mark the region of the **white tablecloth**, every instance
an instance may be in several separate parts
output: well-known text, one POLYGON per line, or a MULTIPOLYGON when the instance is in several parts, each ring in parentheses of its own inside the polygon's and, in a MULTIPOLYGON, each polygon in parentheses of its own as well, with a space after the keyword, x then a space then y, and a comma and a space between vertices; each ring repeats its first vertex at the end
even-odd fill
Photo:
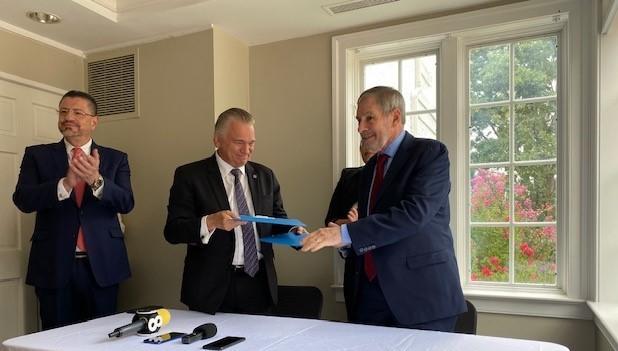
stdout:
POLYGON ((312 350, 344 350, 348 351, 373 350, 490 351, 569 351, 566 347, 552 343, 524 340, 416 330, 358 325, 353 324, 315 320, 232 314, 222 314, 211 315, 188 311, 171 310, 171 319, 169 324, 161 329, 157 334, 173 331, 189 333, 197 326, 206 323, 214 323, 218 330, 215 337, 190 344, 182 344, 179 339, 159 345, 142 343, 146 337, 131 335, 111 339, 106 335, 117 327, 130 323, 132 314, 123 313, 61 328, 35 333, 6 340, 2 345, 5 351, 48 350, 99 350, 122 351, 145 350, 201 350, 204 344, 226 336, 244 336, 247 340, 227 349, 232 351, 285 350, 301 351, 312 350))

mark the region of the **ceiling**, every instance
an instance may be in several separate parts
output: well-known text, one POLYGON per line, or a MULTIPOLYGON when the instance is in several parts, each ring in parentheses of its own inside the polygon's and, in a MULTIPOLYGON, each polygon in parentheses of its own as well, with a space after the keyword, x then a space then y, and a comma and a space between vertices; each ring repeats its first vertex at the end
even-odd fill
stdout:
POLYGON ((324 10, 322 6, 345 2, 345 0, 0 0, 0 28, 30 36, 81 54, 116 47, 199 31, 215 26, 244 42, 249 46, 399 19, 455 10, 521 1, 517 0, 403 0, 333 15, 324 10), (60 24, 46 25, 37 23, 26 17, 26 11, 45 11, 62 17, 60 24))

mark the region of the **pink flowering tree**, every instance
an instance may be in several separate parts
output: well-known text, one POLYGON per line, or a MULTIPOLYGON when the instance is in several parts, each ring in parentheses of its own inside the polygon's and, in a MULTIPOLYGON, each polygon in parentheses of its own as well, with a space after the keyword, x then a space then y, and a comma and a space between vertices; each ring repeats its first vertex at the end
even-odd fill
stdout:
POLYGON ((511 199, 508 173, 503 169, 495 168, 490 169, 481 168, 473 170, 471 178, 471 197, 470 206, 472 249, 470 280, 478 281, 509 282, 510 259, 509 254, 510 240, 515 240, 514 251, 514 275, 516 283, 555 284, 556 270, 556 227, 553 222, 554 214, 554 207, 552 203, 537 203, 533 200, 528 187, 521 179, 513 186, 513 196, 515 225, 510 226, 510 213, 511 199), (544 224, 526 225, 526 222, 541 222, 544 224), (510 229, 514 228, 515 232, 511 236, 510 229))

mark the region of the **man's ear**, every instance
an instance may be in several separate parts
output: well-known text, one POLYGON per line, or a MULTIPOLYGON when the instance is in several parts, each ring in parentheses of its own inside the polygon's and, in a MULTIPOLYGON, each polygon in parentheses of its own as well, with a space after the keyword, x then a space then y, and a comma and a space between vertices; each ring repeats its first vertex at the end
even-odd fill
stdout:
POLYGON ((391 112, 393 116, 393 124, 402 124, 402 119, 401 113, 402 113, 400 109, 396 107, 391 110, 391 112))
POLYGON ((98 125, 99 119, 99 117, 98 116, 94 116, 92 120, 92 129, 95 130, 97 125, 98 125))

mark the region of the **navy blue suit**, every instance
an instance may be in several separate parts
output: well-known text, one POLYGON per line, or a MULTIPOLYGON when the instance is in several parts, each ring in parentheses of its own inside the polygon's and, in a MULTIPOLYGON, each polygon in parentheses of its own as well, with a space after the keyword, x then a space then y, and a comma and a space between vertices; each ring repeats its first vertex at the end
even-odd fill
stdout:
POLYGON ((371 216, 367 212, 371 185, 377 157, 372 158, 362 170, 360 183, 359 220, 347 225, 352 245, 346 266, 344 290, 351 319, 355 320, 354 311, 358 311, 358 291, 363 254, 372 251, 377 272, 377 280, 385 301, 399 324, 412 325, 452 317, 467 310, 460 284, 451 231, 449 227, 450 214, 448 197, 450 188, 448 152, 444 144, 434 140, 416 138, 406 133, 386 172, 383 184, 371 216))
POLYGON ((130 271, 127 252, 117 213, 127 213, 133 209, 134 201, 130 181, 130 171, 126 153, 92 143, 92 150, 97 149, 100 156, 99 172, 105 180, 101 199, 97 199, 87 185, 81 208, 78 208, 72 191, 70 198, 59 201, 57 193, 58 182, 66 175, 68 167, 68 157, 63 140, 58 143, 32 146, 26 148, 13 200, 16 206, 22 211, 28 213, 36 211, 36 218, 31 247, 26 283, 42 289, 61 289, 66 287, 74 274, 75 252, 78 228, 82 226, 88 253, 88 259, 96 284, 100 287, 113 286, 130 277, 130 271))

